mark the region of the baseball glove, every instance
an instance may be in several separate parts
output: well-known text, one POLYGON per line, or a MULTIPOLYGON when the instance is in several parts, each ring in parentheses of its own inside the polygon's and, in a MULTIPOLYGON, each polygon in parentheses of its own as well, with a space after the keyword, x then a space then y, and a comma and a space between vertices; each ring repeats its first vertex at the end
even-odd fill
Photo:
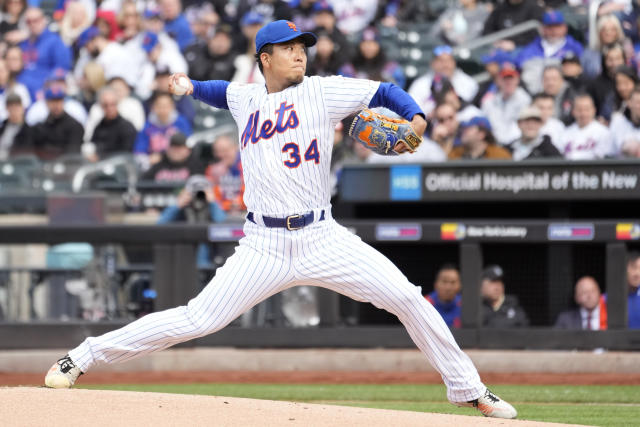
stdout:
POLYGON ((398 147, 400 142, 404 142, 410 151, 414 152, 422 141, 421 137, 417 135, 410 125, 409 121, 402 119, 394 119, 375 112, 369 109, 364 109, 355 117, 349 130, 349 135, 369 149, 379 154, 386 155, 395 155, 400 154, 394 150, 398 147))

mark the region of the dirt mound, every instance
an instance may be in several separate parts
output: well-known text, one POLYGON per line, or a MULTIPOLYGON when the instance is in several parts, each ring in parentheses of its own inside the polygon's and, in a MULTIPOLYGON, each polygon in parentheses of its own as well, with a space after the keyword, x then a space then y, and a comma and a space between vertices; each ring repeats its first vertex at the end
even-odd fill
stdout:
POLYGON ((239 426, 280 425, 293 426, 326 426, 347 425, 351 427, 362 426, 439 426, 466 425, 489 426, 493 425, 514 426, 560 425, 527 421, 509 421, 476 417, 386 410, 237 398, 134 392, 83 390, 79 389, 65 390, 54 390, 42 388, 21 387, 17 388, 0 388, 0 423, 4 426, 42 425, 71 427, 80 426, 152 425, 156 427, 194 425, 239 426))

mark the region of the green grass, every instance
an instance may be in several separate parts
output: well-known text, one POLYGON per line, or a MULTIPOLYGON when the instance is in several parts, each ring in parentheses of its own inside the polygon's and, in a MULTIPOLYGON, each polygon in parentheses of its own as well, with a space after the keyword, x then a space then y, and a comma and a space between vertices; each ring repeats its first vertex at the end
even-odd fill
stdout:
MULTIPOLYGON (((305 402, 363 407, 468 415, 479 414, 468 408, 457 408, 447 402, 444 385, 393 385, 259 384, 187 384, 165 385, 161 384, 139 385, 90 385, 83 388, 210 395, 305 402)), ((519 419, 600 426, 640 426, 640 386, 522 386, 504 385, 490 388, 515 406, 519 412, 519 419)))

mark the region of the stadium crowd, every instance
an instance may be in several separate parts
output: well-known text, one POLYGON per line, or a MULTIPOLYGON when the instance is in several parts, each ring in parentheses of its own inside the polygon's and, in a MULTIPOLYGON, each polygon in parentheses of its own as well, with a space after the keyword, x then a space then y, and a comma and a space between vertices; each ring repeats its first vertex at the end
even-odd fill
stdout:
MULTIPOLYGON (((133 153, 146 179, 183 182, 189 175, 215 171, 211 179, 224 175, 219 167, 207 168, 206 163, 217 161, 215 150, 171 150, 170 137, 177 132, 189 137, 194 131, 198 105, 188 97, 176 97, 166 93, 170 74, 183 71, 195 80, 222 79, 238 82, 263 82, 254 57, 256 31, 267 22, 277 19, 292 20, 300 30, 316 32, 319 43, 309 50, 308 75, 339 75, 392 82, 409 91, 430 119, 425 141, 416 154, 404 156, 379 156, 353 144, 344 134, 347 125, 338 128, 333 163, 335 169, 347 161, 377 163, 445 161, 449 159, 523 159, 560 156, 567 160, 640 157, 640 90, 637 85, 640 65, 640 36, 637 28, 640 5, 631 0, 600 1, 597 17, 587 29, 570 27, 564 14, 557 9, 583 14, 590 3, 577 0, 560 1, 510 0, 487 2, 464 0, 441 2, 390 0, 237 0, 233 1, 173 0, 136 1, 128 0, 3 0, 0 27, 0 160, 31 152, 44 161, 75 153, 93 162, 119 152, 133 153), (428 34, 418 35, 434 41, 427 73, 412 78, 381 42, 381 32, 414 22, 430 22, 428 34), (457 65, 454 47, 532 19, 540 20, 539 30, 529 30, 495 42, 481 59, 490 79, 480 82, 457 65)), ((231 163, 236 177, 242 171, 239 161, 231 163)))

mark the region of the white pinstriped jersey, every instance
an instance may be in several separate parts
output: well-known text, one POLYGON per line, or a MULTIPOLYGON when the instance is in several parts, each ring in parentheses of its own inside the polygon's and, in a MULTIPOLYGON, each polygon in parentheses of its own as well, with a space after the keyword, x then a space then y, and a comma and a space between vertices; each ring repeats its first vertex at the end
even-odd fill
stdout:
MULTIPOLYGON (((429 361, 442 376, 447 388, 447 398, 453 402, 467 402, 482 396, 486 389, 470 359, 461 351, 439 313, 392 262, 335 221, 330 215, 293 232, 281 227, 271 227, 247 220, 244 225, 245 235, 234 252, 198 296, 190 300, 187 305, 149 314, 119 329, 97 337, 90 337, 68 354, 80 371, 85 372, 98 362, 117 363, 167 348, 175 344, 216 332, 269 296, 298 285, 321 286, 360 301, 367 301, 396 315, 429 361)), ((244 85, 233 83, 226 86, 227 104, 239 127, 241 151, 245 182, 245 204, 255 213, 282 217, 330 207, 329 167, 335 127, 338 121, 368 106, 380 83, 336 77, 309 77, 300 84, 274 94, 267 94, 264 85, 244 85)))
POLYGON ((367 107, 380 84, 369 80, 344 78, 339 76, 325 77, 304 77, 303 83, 288 88, 280 92, 269 94, 264 84, 247 84, 231 83, 227 89, 227 104, 239 128, 241 154, 245 183, 244 201, 249 211, 272 216, 284 216, 307 212, 314 209, 330 207, 330 157, 332 151, 335 127, 340 120, 367 107))

